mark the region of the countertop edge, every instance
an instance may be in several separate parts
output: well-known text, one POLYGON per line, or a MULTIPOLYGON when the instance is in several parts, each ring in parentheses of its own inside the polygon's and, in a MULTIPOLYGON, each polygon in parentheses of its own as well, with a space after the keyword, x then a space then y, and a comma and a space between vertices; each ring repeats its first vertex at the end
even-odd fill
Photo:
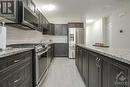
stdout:
POLYGON ((0 58, 2 58, 14 55, 20 53, 28 51, 33 50, 33 48, 17 48, 17 50, 11 52, 7 52, 3 54, 0 55, 0 58))
POLYGON ((128 60, 122 57, 115 56, 115 55, 104 52, 97 50, 96 48, 94 49, 90 47, 88 47, 82 44, 76 44, 76 45, 81 47, 85 49, 87 49, 94 52, 104 56, 108 57, 112 59, 114 59, 121 62, 125 63, 130 65, 130 60, 128 60))

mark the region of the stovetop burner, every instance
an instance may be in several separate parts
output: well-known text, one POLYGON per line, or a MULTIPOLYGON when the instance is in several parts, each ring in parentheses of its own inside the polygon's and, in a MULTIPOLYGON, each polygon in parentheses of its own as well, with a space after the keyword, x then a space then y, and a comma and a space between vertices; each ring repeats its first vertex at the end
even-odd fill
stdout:
POLYGON ((48 47, 47 43, 46 45, 44 44, 40 44, 36 46, 35 47, 35 51, 38 52, 43 51, 48 47))

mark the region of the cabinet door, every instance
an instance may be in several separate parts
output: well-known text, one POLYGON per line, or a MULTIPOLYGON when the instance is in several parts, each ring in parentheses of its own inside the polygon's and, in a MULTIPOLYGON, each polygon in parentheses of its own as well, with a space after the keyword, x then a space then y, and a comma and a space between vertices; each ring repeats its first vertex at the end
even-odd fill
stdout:
POLYGON ((52 43, 51 48, 51 63, 54 57, 54 45, 52 43))
POLYGON ((54 46, 54 56, 57 57, 68 57, 68 44, 66 43, 55 43, 54 46))
POLYGON ((0 87, 19 87, 23 84, 25 79, 24 75, 25 75, 24 71, 24 67, 20 68, 17 70, 16 68, 14 72, 10 72, 10 70, 7 74, 7 72, 1 72, 5 74, 3 74, 4 78, 2 76, 0 79, 0 87))
MULTIPOLYGON (((5 79, 1 80, 0 81, 0 87, 9 87, 9 84, 8 83, 11 79, 11 77, 6 77, 5 79)), ((10 87, 13 87, 11 84, 10 87)))
POLYGON ((60 24, 56 24, 55 27, 55 35, 62 35, 62 25, 60 24))
POLYGON ((62 35, 68 35, 68 25, 66 24, 62 24, 62 35))
POLYGON ((128 65, 124 65, 123 63, 115 61, 116 60, 110 60, 109 58, 105 58, 103 62, 102 71, 103 75, 102 73, 103 81, 102 79, 103 82, 102 83, 103 87, 130 87, 130 83, 129 85, 130 79, 130 69, 128 65))
POLYGON ((55 35, 59 35, 62 36, 68 35, 68 25, 66 24, 55 24, 55 35))
MULTIPOLYGON (((26 80, 25 81, 25 85, 27 85, 30 83, 31 83, 31 85, 28 87, 32 87, 32 65, 31 61, 25 68, 25 76, 26 80)), ((24 86, 26 87, 28 86, 26 86, 24 86)))
POLYGON ((78 50, 79 54, 79 64, 78 62, 79 66, 79 71, 82 77, 82 68, 83 64, 82 61, 83 63, 82 58, 83 60, 82 56, 83 52, 82 53, 82 48, 79 47, 79 52, 78 50))
POLYGON ((54 26, 55 28, 54 24, 50 23, 49 32, 48 34, 50 35, 54 35, 54 26))
POLYGON ((48 65, 50 65, 51 61, 51 48, 50 48, 47 53, 48 61, 48 65))
POLYGON ((77 66, 77 68, 79 64, 78 63, 79 60, 78 55, 79 55, 78 52, 79 54, 78 50, 78 46, 76 46, 76 48, 75 52, 76 50, 75 54, 76 52, 75 59, 75 63, 77 66))
POLYGON ((96 54, 92 52, 88 52, 89 64, 89 87, 101 87, 101 69, 100 69, 98 64, 99 58, 96 54))
POLYGON ((84 27, 83 23, 77 23, 76 26, 76 28, 83 28, 84 27))
POLYGON ((87 50, 83 49, 83 54, 82 52, 83 60, 83 70, 82 68, 83 72, 83 78, 86 85, 86 87, 88 87, 88 73, 89 75, 88 71, 89 73, 88 68, 88 62, 89 64, 88 60, 89 62, 88 57, 87 50))

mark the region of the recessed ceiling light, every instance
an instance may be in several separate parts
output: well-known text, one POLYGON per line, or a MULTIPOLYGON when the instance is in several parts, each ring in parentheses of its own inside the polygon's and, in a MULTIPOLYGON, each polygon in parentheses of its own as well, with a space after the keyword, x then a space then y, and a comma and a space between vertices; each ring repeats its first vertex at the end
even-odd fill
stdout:
POLYGON ((44 5, 43 8, 43 10, 48 11, 53 11, 56 7, 56 6, 52 4, 47 4, 49 5, 44 5))
POLYGON ((87 20, 86 18, 86 23, 93 23, 95 21, 93 20, 87 20))

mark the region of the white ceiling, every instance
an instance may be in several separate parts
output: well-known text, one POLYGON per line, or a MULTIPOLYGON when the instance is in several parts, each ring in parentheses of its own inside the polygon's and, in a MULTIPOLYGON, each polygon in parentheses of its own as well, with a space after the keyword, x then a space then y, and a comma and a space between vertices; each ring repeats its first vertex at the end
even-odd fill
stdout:
POLYGON ((42 9, 42 6, 46 4, 52 4, 56 5, 56 9, 54 11, 50 12, 44 12, 46 11, 42 10, 43 13, 49 20, 51 22, 55 20, 56 20, 56 18, 62 18, 60 19, 65 18, 63 19, 68 18, 68 19, 65 20, 70 21, 69 18, 73 18, 82 19, 82 21, 87 17, 89 19, 94 19, 98 18, 102 16, 106 16, 111 14, 114 11, 123 5, 125 4, 123 3, 128 3, 130 0, 34 0, 35 4, 36 3, 38 7, 42 9), (53 18, 54 20, 52 20, 53 18))

